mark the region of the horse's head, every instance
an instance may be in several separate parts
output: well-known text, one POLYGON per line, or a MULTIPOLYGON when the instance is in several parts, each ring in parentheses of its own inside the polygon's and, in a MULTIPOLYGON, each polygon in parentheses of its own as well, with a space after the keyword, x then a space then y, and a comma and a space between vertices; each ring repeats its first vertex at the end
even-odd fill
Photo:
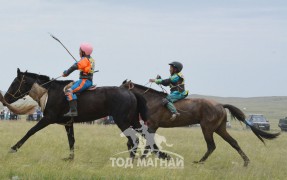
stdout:
POLYGON ((21 98, 22 98, 29 93, 29 91, 34 83, 37 82, 39 75, 38 75, 31 73, 25 72, 21 72, 19 68, 17 70, 17 76, 13 81, 6 93, 4 97, 7 103, 9 103, 9 104, 14 102, 21 98))

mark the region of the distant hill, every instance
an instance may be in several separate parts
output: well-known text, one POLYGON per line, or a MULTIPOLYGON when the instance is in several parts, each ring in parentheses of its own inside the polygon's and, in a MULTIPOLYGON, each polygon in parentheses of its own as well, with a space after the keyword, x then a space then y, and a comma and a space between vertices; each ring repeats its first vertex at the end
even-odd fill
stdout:
POLYGON ((241 98, 235 97, 226 97, 206 96, 194 94, 193 94, 188 97, 191 98, 199 98, 212 99, 220 103, 225 104, 230 104, 235 106, 241 109, 246 115, 253 114, 264 114, 272 123, 272 121, 277 123, 279 119, 287 116, 287 96, 282 96, 260 97, 241 98))

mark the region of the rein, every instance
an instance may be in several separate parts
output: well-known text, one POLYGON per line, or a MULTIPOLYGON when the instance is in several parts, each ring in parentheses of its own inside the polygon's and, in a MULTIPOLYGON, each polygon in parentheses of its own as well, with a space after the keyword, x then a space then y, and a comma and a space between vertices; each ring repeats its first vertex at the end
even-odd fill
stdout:
POLYGON ((153 83, 154 82, 149 82, 144 85, 145 86, 150 83, 150 84, 149 88, 145 91, 142 93, 144 94, 150 90, 153 83))
MULTIPOLYGON (((154 82, 148 82, 143 86, 145 87, 150 83, 149 87, 147 87, 147 91, 146 89, 142 94, 144 94, 148 92, 150 90, 153 83, 154 82)), ((132 83, 130 83, 128 89, 130 90, 134 88, 134 84, 132 83)), ((161 86, 162 92, 167 93, 167 91, 160 85, 159 84, 160 88, 161 86)))
POLYGON ((161 84, 158 85, 161 87, 161 88, 163 92, 168 94, 168 92, 163 88, 161 84))
POLYGON ((62 76, 58 76, 58 77, 47 82, 42 84, 39 85, 42 86, 43 86, 52 82, 60 78, 61 77, 63 76, 61 75, 62 76))

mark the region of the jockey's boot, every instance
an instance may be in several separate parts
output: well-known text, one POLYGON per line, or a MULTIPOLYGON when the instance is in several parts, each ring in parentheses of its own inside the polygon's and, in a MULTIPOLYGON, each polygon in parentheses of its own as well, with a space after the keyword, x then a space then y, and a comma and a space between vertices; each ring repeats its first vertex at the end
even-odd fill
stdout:
POLYGON ((171 121, 175 120, 179 115, 180 117, 180 113, 176 112, 177 113, 173 113, 170 119, 171 121))
POLYGON ((77 107, 77 100, 73 100, 69 101, 69 103, 70 109, 68 113, 64 114, 64 116, 70 116, 71 117, 78 116, 77 107))
POLYGON ((172 114, 172 115, 170 119, 172 121, 176 119, 176 117, 180 115, 180 113, 178 113, 174 105, 172 104, 174 103, 168 102, 170 103, 166 103, 168 104, 166 105, 169 110, 172 114))

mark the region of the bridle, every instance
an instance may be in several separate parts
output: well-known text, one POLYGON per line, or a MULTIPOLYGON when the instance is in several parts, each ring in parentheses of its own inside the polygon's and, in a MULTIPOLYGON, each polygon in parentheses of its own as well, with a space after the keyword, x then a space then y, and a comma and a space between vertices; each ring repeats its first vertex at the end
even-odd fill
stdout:
MULTIPOLYGON (((17 92, 16 90, 14 94, 11 94, 8 90, 6 93, 16 99, 20 98, 21 96, 28 93, 29 92, 24 93, 21 93, 21 87, 23 83, 25 80, 24 79, 25 75, 23 75, 20 82, 19 89, 18 87, 17 92), (16 97, 16 95, 19 91, 20 95, 16 97)), ((17 81, 20 81, 17 79, 16 77, 17 81)))
MULTIPOLYGON (((15 93, 13 94, 8 91, 6 93, 11 96, 17 100, 18 99, 22 96, 28 94, 31 90, 31 89, 28 91, 24 93, 21 92, 21 88, 22 84, 26 81, 24 79, 25 75, 26 74, 22 75, 22 76, 19 87, 15 93), (21 94, 18 96, 15 95, 19 92, 21 94)), ((52 81, 56 80, 61 77, 62 77, 62 75, 58 77, 42 84, 38 84, 41 86, 43 86, 47 84, 52 82, 52 81)), ((38 81, 38 77, 37 78, 34 83, 36 83, 38 81)), ((19 81, 18 78, 17 80, 19 81)), ((37 75, 39 76, 41 75, 37 75)))

